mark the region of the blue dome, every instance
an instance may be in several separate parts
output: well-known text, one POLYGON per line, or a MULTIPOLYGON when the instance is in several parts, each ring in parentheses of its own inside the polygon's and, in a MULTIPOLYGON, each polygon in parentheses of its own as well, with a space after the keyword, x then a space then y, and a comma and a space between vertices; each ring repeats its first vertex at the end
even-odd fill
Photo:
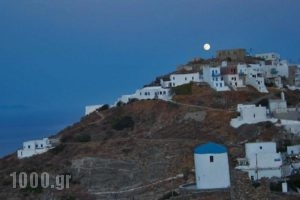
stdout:
POLYGON ((198 146, 194 148, 194 153, 197 154, 214 154, 223 153, 227 152, 227 148, 225 146, 211 142, 201 145, 198 146))

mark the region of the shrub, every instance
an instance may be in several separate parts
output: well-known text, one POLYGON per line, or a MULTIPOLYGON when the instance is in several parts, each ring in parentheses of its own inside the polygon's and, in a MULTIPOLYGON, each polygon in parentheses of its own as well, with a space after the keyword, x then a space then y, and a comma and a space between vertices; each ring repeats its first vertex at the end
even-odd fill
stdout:
POLYGON ((49 152, 55 155, 59 154, 61 152, 65 149, 65 144, 61 144, 59 145, 54 148, 49 150, 49 152))
POLYGON ((109 109, 109 105, 107 104, 106 104, 102 106, 97 110, 99 111, 103 111, 109 109))
POLYGON ((89 134, 83 133, 81 133, 77 135, 75 139, 76 142, 83 142, 81 143, 86 142, 92 141, 91 140, 91 136, 89 134))
POLYGON ((125 104, 126 103, 124 103, 120 101, 118 101, 116 105, 118 107, 120 107, 125 104))
POLYGON ((132 98, 128 100, 130 101, 127 103, 132 103, 138 101, 138 99, 136 98, 132 98))
POLYGON ((113 129, 118 130, 122 130, 127 128, 131 128, 131 130, 134 126, 134 122, 131 116, 125 116, 123 117, 114 119, 112 123, 112 125, 113 129))
POLYGON ((41 180, 42 179, 38 178, 38 182, 37 187, 31 187, 29 182, 28 180, 27 185, 26 187, 21 189, 22 192, 27 193, 42 193, 43 191, 43 187, 41 185, 41 180))
POLYGON ((172 88, 172 92, 176 94, 177 95, 191 95, 192 93, 192 83, 188 83, 190 84, 186 84, 182 85, 172 88))

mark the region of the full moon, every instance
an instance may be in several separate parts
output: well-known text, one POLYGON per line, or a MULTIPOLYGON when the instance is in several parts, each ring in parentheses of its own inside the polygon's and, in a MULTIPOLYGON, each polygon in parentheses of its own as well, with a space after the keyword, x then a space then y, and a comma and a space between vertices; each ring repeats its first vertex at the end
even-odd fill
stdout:
POLYGON ((203 47, 204 50, 206 51, 210 50, 210 44, 209 43, 205 43, 203 47))

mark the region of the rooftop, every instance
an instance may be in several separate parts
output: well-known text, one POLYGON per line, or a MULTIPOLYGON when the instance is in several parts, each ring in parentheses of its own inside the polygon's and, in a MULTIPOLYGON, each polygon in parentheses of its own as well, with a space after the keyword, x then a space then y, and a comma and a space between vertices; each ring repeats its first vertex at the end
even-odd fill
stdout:
POLYGON ((219 153, 223 153, 227 152, 227 148, 225 146, 211 142, 201 145, 198 146, 194 148, 194 153, 197 154, 209 154, 214 153, 212 154, 219 153))

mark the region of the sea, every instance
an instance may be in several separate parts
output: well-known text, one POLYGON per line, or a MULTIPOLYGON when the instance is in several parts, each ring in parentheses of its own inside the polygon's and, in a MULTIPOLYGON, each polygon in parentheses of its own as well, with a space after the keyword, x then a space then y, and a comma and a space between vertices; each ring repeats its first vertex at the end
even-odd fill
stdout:
POLYGON ((48 137, 56 134, 60 131, 78 121, 82 115, 82 113, 76 113, 68 111, 54 110, 43 110, 17 109, 1 109, 0 116, 0 158, 2 158, 9 154, 16 153, 17 150, 22 147, 22 143, 25 141, 37 139, 41 139, 44 137, 48 137))

